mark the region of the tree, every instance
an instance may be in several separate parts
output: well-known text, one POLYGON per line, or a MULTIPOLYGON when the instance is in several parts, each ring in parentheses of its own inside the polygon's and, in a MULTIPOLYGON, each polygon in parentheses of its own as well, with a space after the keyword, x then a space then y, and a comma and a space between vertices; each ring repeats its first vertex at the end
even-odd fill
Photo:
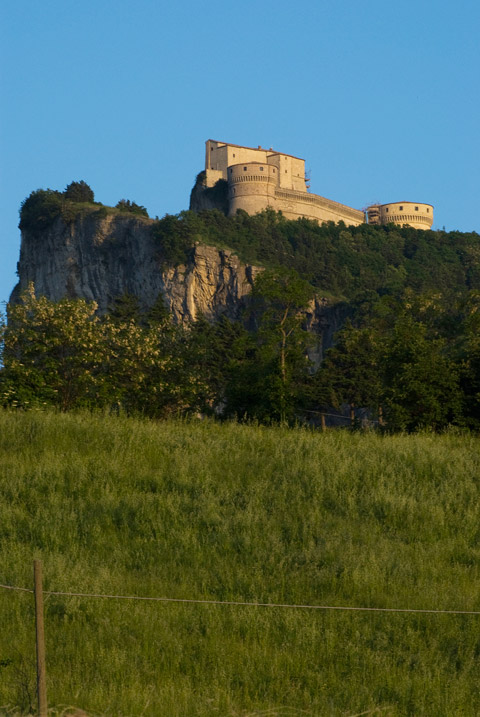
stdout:
POLYGON ((92 406, 96 400, 100 370, 106 358, 99 328, 99 320, 96 314, 97 305, 83 300, 65 299, 55 304, 44 297, 36 298, 33 283, 22 296, 20 303, 9 306, 9 324, 5 332, 3 355, 4 366, 1 377, 1 400, 3 404, 27 407, 34 405, 54 405, 64 411, 77 406, 92 406))
POLYGON ((444 338, 432 339, 428 337, 426 327, 408 316, 402 316, 397 322, 386 342, 383 371, 384 395, 387 422, 390 429, 411 431, 424 428, 441 429, 452 423, 459 422, 461 415, 461 396, 458 369, 446 353, 447 345, 444 338))
POLYGON ((330 405, 339 408, 343 404, 350 405, 351 419, 353 423, 355 407, 371 408, 381 416, 382 384, 381 364, 382 360, 382 340, 372 327, 359 329, 354 327, 349 319, 336 335, 335 345, 327 351, 325 359, 313 382, 313 396, 324 409, 330 405))
POLYGON ((137 297, 126 292, 123 294, 115 298, 108 307, 108 315, 116 324, 124 323, 130 321, 137 323, 140 321, 140 304, 137 297))
POLYGON ((61 215, 63 204, 63 197, 60 192, 48 189, 46 190, 39 189, 31 193, 21 204, 19 228, 23 231, 29 231, 37 235, 49 228, 57 217, 61 215))
POLYGON ((303 326, 305 319, 305 311, 313 295, 313 288, 294 271, 280 267, 277 271, 264 271, 257 277, 252 291, 251 318, 256 325, 256 348, 254 359, 253 374, 257 373, 256 380, 258 395, 264 416, 268 413, 270 418, 283 421, 293 418, 308 372, 309 364, 307 356, 307 348, 311 338, 303 326))
POLYGON ((94 203, 94 192, 85 181, 82 180, 78 182, 74 181, 68 184, 64 192, 65 198, 77 203, 81 203, 85 202, 90 203, 94 203))

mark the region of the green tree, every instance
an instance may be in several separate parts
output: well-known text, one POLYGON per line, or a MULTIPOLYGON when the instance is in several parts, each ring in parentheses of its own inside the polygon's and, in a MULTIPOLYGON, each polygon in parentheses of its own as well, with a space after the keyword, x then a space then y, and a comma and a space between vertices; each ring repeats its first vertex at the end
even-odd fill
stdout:
POLYGON ((80 300, 65 299, 57 303, 35 296, 34 287, 30 285, 18 304, 9 306, 9 323, 4 336, 3 360, 4 364, 1 377, 2 391, 2 403, 26 407, 34 405, 55 405, 64 411, 77 406, 90 406, 95 403, 100 369, 106 357, 102 343, 96 304, 80 300))
POLYGON ((108 307, 108 313, 110 318, 117 323, 124 323, 130 321, 137 323, 139 323, 141 318, 140 303, 137 297, 128 293, 124 293, 113 300, 108 307))
POLYGON ((83 180, 80 181, 74 181, 67 185, 66 189, 64 191, 64 196, 71 201, 78 203, 94 203, 94 193, 90 186, 83 180))
POLYGON ((356 407, 370 408, 382 418, 382 340, 372 327, 356 329, 348 319, 344 327, 337 333, 335 345, 327 351, 325 359, 313 382, 313 398, 317 400, 320 407, 325 408, 332 406, 338 409, 344 404, 349 404, 352 423, 354 419, 356 407))
POLYGON ((303 326, 305 322, 305 312, 313 296, 313 288, 293 270, 282 268, 275 271, 265 271, 258 275, 253 287, 250 313, 251 319, 256 325, 256 350, 252 358, 254 365, 250 367, 250 373, 258 375, 252 385, 256 385, 263 418, 268 413, 271 419, 283 421, 293 418, 295 410, 299 403, 309 371, 309 362, 307 356, 307 349, 311 338, 303 326))
POLYGON ((30 231, 37 236, 50 227, 57 217, 61 215, 64 202, 63 196, 60 192, 48 189, 46 190, 39 189, 31 193, 21 204, 19 228, 23 231, 30 231))
POLYGON ((461 417, 461 393, 459 383, 459 373, 455 364, 448 356, 446 340, 442 338, 432 339, 428 337, 426 327, 409 316, 402 316, 397 322, 386 343, 383 371, 384 395, 388 428, 411 431, 424 428, 441 429, 452 423, 457 423, 461 417))
POLYGON ((18 304, 9 306, 9 327, 4 331, 3 354, 4 365, 0 375, 0 402, 4 405, 23 407, 52 405, 64 411, 79 407, 99 408, 114 407, 155 417, 190 411, 190 401, 195 402, 195 387, 182 333, 170 324, 164 327, 141 325, 133 320, 98 316, 96 304, 79 299, 64 299, 58 302, 35 296, 34 288, 31 284, 18 304))

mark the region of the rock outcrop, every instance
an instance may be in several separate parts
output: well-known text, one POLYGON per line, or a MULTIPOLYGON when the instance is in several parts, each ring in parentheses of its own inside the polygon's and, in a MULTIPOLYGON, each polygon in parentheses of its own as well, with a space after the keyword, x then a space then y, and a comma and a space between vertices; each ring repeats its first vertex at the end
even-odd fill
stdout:
POLYGON ((233 252, 198 243, 192 248, 187 264, 174 267, 166 266, 161 248, 151 232, 152 220, 115 214, 100 219, 92 215, 80 216, 70 225, 58 217, 50 228, 39 236, 23 231, 18 269, 19 281, 12 294, 11 301, 15 301, 30 282, 34 283, 37 295, 43 295, 55 301, 64 297, 81 298, 98 302, 100 312, 105 312, 114 299, 127 293, 136 296, 144 309, 151 307, 160 295, 177 322, 192 320, 201 314, 212 321, 223 314, 233 319, 238 317, 244 297, 249 293, 258 268, 243 264, 233 252))
MULTIPOLYGON (((233 252, 199 243, 192 248, 186 264, 170 267, 152 230, 153 221, 142 217, 115 214, 102 217, 94 214, 78 215, 72 224, 58 217, 50 228, 39 234, 23 231, 18 269, 19 281, 10 299, 14 303, 30 282, 34 283, 36 293, 55 301, 64 297, 81 298, 97 302, 100 311, 105 312, 114 299, 125 294, 136 295, 143 310, 151 307, 161 295, 176 322, 192 321, 200 315, 214 321, 223 315, 231 319, 239 319, 255 277, 262 268, 244 264, 233 252)), ((331 345, 334 332, 339 329, 346 316, 346 305, 334 305, 318 297, 310 305, 306 319, 308 328, 319 337, 310 357, 318 364, 326 348, 331 345)))

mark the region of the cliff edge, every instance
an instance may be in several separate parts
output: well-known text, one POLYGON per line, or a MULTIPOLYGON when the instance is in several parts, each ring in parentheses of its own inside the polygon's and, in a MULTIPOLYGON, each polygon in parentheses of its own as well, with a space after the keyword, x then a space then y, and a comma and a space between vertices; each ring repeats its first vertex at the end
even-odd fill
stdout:
POLYGON ((48 229, 39 234, 22 231, 20 256, 18 267, 19 281, 9 300, 15 302, 31 281, 35 284, 36 293, 55 301, 64 297, 79 298, 98 302, 100 312, 105 312, 114 299, 127 293, 138 297, 141 307, 146 309, 152 306, 160 294, 176 322, 193 320, 201 314, 212 321, 224 314, 233 319, 238 317, 244 297, 249 293, 258 268, 243 264, 233 252, 198 243, 191 249, 187 262, 178 266, 166 266, 161 247, 152 232, 153 220, 116 214, 100 218, 88 214, 77 216, 73 222, 67 223, 59 216, 48 229))
MULTIPOLYGON (((22 231, 20 257, 18 265, 19 281, 10 298, 10 302, 16 302, 29 283, 33 281, 36 293, 54 301, 67 297, 96 301, 103 314, 117 297, 129 294, 137 297, 143 310, 151 308, 160 295, 177 324, 194 320, 201 315, 212 321, 224 316, 233 320, 240 318, 255 278, 262 267, 245 264, 231 251, 198 242, 189 250, 186 262, 175 266, 168 263, 160 242, 151 229, 155 222, 147 218, 116 213, 102 216, 93 213, 79 214, 70 223, 58 216, 50 226, 40 232, 22 231)), ((311 357, 317 365, 320 361, 324 352, 332 343, 334 334, 340 327, 348 310, 345 305, 329 303, 326 299, 315 297, 306 315, 306 326, 319 337, 311 352, 311 357)))

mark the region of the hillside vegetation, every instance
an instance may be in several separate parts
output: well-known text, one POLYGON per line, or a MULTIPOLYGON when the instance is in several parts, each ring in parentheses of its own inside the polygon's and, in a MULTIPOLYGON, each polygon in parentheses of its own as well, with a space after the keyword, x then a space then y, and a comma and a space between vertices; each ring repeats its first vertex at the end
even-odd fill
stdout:
POLYGON ((217 210, 166 215, 163 219, 147 220, 145 208, 123 199, 112 209, 95 203, 93 191, 83 182, 72 182, 63 193, 39 189, 23 201, 19 227, 34 234, 36 242, 58 216, 68 223, 81 213, 130 212, 148 224, 158 245, 158 258, 167 266, 183 264, 197 242, 232 248, 245 261, 267 268, 258 277, 240 322, 224 321, 213 327, 201 318, 189 327, 173 326, 159 296, 156 307, 142 316, 136 296, 113 297, 108 316, 98 317, 96 304, 67 298, 55 305, 30 288, 10 310, 9 329, 0 326, 4 364, 0 373, 0 405, 26 407, 51 405, 65 410, 82 407, 121 410, 157 417, 203 413, 221 417, 294 423, 349 406, 353 421, 359 406, 388 430, 443 429, 451 424, 476 429, 480 428, 480 246, 478 233, 424 231, 394 225, 346 227, 343 223, 319 225, 308 220, 289 221, 270 210, 251 217, 243 211, 229 218, 217 210), (329 305, 336 304, 340 316, 349 316, 320 368, 306 358, 315 338, 305 330, 313 297, 327 297, 329 305))
MULTIPOLYGON (((476 437, 452 433, 384 436, 336 431, 318 434, 304 429, 177 421, 152 422, 92 415, 0 412, 1 490, 0 510, 1 584, 31 587, 33 557, 44 560, 45 590, 108 594, 359 607, 480 610, 479 494, 480 444, 476 437)), ((302 714, 339 716, 365 714, 447 716, 480 714, 480 697, 478 616, 444 614, 355 612, 124 601, 110 599, 51 596, 45 601, 49 700, 52 707, 73 704, 93 715, 193 717, 302 714)), ((0 706, 28 713, 32 706, 35 686, 33 596, 0 589, 2 628, 0 632, 0 706)))

